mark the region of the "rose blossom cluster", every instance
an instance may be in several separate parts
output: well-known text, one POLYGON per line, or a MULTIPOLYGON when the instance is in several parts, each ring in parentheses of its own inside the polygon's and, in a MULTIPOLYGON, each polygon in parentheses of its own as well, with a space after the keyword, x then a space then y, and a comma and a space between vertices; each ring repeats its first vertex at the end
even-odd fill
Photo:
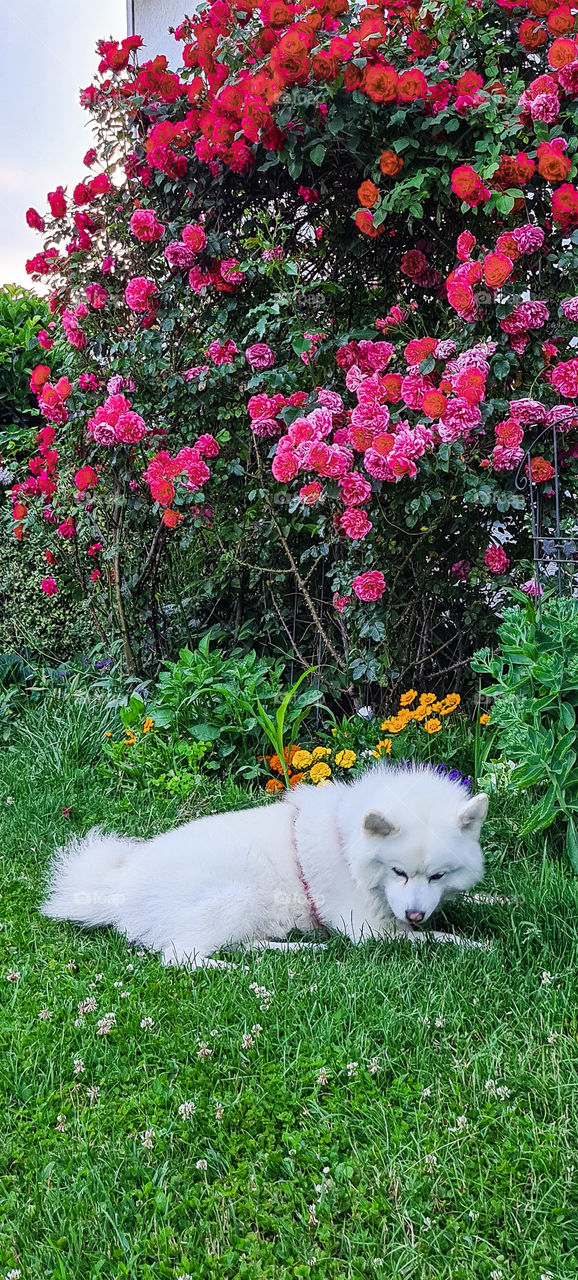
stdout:
MULTIPOLYGON (((204 459, 219 456, 219 444, 211 434, 206 433, 198 437, 194 445, 184 447, 172 459, 168 450, 161 450, 150 460, 143 476, 149 487, 152 498, 164 508, 163 521, 168 527, 175 528, 183 517, 181 512, 173 510, 172 506, 176 496, 175 481, 178 480, 184 491, 191 493, 199 492, 210 478, 210 471, 204 459)), ((198 515, 202 514, 198 508, 191 508, 192 514, 198 515)))
POLYGON ((110 447, 120 444, 137 445, 147 434, 148 428, 143 418, 132 409, 130 400, 121 394, 111 394, 95 411, 87 423, 87 435, 100 445, 110 447))

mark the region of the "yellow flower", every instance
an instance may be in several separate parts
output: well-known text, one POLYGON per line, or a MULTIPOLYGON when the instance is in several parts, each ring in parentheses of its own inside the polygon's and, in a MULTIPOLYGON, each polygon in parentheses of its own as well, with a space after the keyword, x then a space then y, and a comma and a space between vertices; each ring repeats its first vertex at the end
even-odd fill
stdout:
POLYGON ((450 694, 445 697, 436 709, 440 714, 445 715, 449 714, 455 710, 460 705, 461 699, 460 694, 450 694))
POLYGON ((109 738, 112 737, 112 732, 110 731, 106 731, 105 733, 105 737, 109 738))
POLYGON ((148 733, 154 726, 154 721, 150 717, 146 717, 145 721, 144 721, 142 730, 143 734, 148 733))
POLYGON ((430 706, 437 701, 437 697, 435 694, 430 692, 420 695, 420 706, 430 706))
POLYGON ((425 730, 428 734, 434 734, 438 732, 442 729, 442 722, 436 718, 431 719, 427 720, 424 726, 425 730))
POLYGON ((125 745, 130 746, 134 745, 136 742, 136 738, 134 734, 129 730, 125 730, 125 745))
POLYGON ((385 738, 377 743, 375 748, 372 752, 372 754, 375 758, 379 758, 384 754, 388 755, 391 753, 392 743, 391 738, 385 738))
POLYGON ((331 769, 325 762, 320 761, 313 765, 310 771, 309 776, 312 782, 319 784, 331 776, 331 769))
POLYGON ((486 725, 490 720, 490 715, 486 713, 480 715, 479 720, 480 725, 486 725))
POLYGON ((357 757, 356 753, 351 750, 343 749, 336 753, 335 758, 335 763, 342 768, 349 769, 356 763, 357 757))
POLYGON ((313 760, 313 757, 310 752, 304 749, 300 749, 294 753, 292 761, 292 766, 299 770, 307 769, 311 764, 313 760))
POLYGON ((311 754, 314 761, 320 761, 326 759, 331 755, 331 749, 327 747, 318 746, 313 749, 311 754))
POLYGON ((409 706, 415 699, 418 695, 417 690, 411 689, 401 695, 400 700, 400 706, 405 707, 409 706))

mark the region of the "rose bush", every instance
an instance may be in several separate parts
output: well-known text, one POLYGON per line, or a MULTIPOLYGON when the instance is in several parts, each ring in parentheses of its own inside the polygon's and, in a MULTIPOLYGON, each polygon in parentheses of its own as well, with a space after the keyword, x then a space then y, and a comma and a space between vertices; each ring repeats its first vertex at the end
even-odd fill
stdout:
POLYGON ((44 420, 29 472, 14 485, 14 533, 22 539, 41 524, 55 556, 51 579, 75 570, 102 634, 121 631, 128 670, 174 646, 181 627, 217 619, 236 635, 258 632, 260 645, 331 665, 333 686, 362 696, 359 686, 459 667, 494 628, 493 604, 508 581, 527 577, 528 512, 515 475, 537 436, 545 465, 531 473, 549 505, 552 439, 556 431, 566 494, 573 494, 576 478, 578 367, 572 346, 578 307, 565 282, 578 267, 578 189, 575 185, 578 99, 576 14, 552 0, 450 0, 435 7, 384 2, 354 11, 345 0, 267 1, 259 10, 215 0, 176 28, 175 71, 163 56, 138 64, 139 37, 101 43, 98 76, 80 97, 95 123, 95 145, 85 157, 88 173, 71 194, 58 186, 48 197, 50 212, 27 211, 44 244, 27 269, 49 285, 51 311, 76 359, 75 379, 53 379, 47 349, 33 383, 44 420))

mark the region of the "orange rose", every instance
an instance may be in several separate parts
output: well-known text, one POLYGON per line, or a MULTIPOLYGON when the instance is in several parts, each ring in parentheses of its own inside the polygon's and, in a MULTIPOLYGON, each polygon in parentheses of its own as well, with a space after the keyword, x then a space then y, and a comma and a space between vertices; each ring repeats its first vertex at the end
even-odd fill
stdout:
POLYGON ((484 263, 484 280, 490 287, 496 289, 501 287, 509 277, 513 269, 513 262, 502 253, 491 253, 486 256, 484 263))
POLYGON ((359 202, 364 208, 369 209, 373 208, 377 202, 379 197, 379 189, 371 180, 367 179, 362 183, 358 189, 357 194, 359 202))
POLYGON ((504 232, 498 238, 496 244, 496 250, 514 262, 521 256, 521 254, 512 232, 504 232))
POLYGON ((416 69, 412 69, 403 72, 399 78, 398 85, 398 97, 400 101, 409 102, 426 97, 427 91, 427 82, 425 77, 422 72, 416 69))
POLYGON ((568 34, 574 28, 574 19, 569 6, 564 4, 549 14, 547 21, 548 28, 552 34, 561 35, 568 34))
POLYGON ((564 182, 571 168, 571 161, 567 156, 553 148, 548 142, 538 145, 538 170, 542 177, 552 184, 564 182))
POLYGON ((401 170, 404 164, 403 158, 399 156, 392 149, 387 149, 380 155, 379 166, 381 171, 384 175, 391 176, 396 176, 401 170))
POLYGON ((575 61, 578 53, 578 46, 574 40, 567 38, 559 38, 554 40, 548 52, 548 60, 550 67, 557 70, 575 61))
POLYGON ((432 419, 437 419, 442 416, 447 406, 447 398, 441 393, 435 390, 428 393, 424 398, 422 408, 425 414, 432 419))

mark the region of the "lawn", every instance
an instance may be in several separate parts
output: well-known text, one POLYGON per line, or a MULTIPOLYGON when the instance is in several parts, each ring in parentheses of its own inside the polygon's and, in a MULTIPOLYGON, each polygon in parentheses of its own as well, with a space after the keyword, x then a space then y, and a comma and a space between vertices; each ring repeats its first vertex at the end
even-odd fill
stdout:
POLYGON ((493 944, 491 950, 381 943, 355 949, 335 939, 325 952, 239 957, 236 970, 189 973, 163 969, 156 957, 132 950, 112 932, 89 933, 42 919, 36 909, 53 845, 97 822, 145 835, 201 812, 248 802, 239 786, 205 783, 186 803, 119 785, 98 768, 104 716, 64 707, 30 716, 0 760, 2 888, 0 940, 0 1199, 0 1277, 65 1280, 176 1280, 181 1277, 353 1280, 359 1277, 402 1277, 406 1280, 559 1280, 578 1275, 577 1152, 578 1045, 578 921, 576 888, 566 866, 543 858, 543 837, 522 850, 515 834, 521 812, 494 801, 487 826, 488 870, 484 889, 515 899, 509 904, 460 904, 447 917, 452 927, 493 944))

